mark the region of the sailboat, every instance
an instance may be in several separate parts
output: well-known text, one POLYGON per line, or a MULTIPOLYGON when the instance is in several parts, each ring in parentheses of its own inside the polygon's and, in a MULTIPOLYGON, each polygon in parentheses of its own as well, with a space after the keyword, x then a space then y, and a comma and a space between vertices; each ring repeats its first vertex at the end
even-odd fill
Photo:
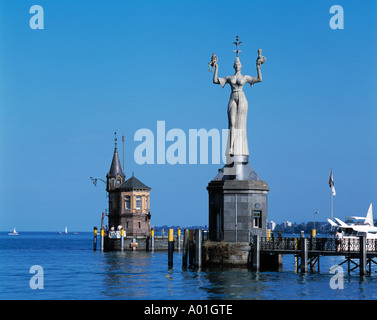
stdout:
POLYGON ((15 236, 20 234, 17 232, 15 227, 14 226, 13 232, 8 233, 8 235, 15 236))
POLYGON ((59 232, 59 234, 66 234, 67 236, 68 232, 67 227, 66 225, 65 230, 64 232, 59 232))

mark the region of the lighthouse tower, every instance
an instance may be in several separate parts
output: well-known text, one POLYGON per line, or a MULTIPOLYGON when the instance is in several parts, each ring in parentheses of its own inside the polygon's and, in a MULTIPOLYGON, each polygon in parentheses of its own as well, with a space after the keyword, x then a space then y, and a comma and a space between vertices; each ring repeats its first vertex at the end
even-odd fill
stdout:
POLYGON ((109 196, 109 213, 108 217, 109 229, 114 228, 115 230, 121 227, 125 230, 127 236, 150 236, 151 230, 150 220, 151 216, 150 211, 150 192, 151 188, 147 186, 135 177, 133 172, 131 177, 127 181, 121 165, 117 149, 117 138, 115 138, 115 144, 113 157, 110 169, 107 175, 107 189, 109 196))

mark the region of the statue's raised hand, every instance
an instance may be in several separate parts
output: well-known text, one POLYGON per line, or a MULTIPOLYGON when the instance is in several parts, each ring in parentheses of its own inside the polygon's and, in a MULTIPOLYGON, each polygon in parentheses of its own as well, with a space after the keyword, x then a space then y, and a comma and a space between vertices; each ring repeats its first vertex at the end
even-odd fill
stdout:
POLYGON ((209 64, 209 70, 210 72, 214 69, 213 68, 215 68, 217 67, 217 63, 218 59, 215 53, 214 52, 211 58, 211 60, 209 64), (212 67, 212 70, 211 68, 212 67))

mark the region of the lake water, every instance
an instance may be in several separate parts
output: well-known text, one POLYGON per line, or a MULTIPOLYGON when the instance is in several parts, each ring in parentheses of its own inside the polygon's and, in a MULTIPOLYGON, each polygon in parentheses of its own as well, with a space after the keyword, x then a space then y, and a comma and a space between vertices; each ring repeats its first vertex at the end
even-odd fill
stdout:
POLYGON ((0 299, 108 299, 167 300, 184 299, 197 300, 214 299, 218 300, 245 299, 348 299, 377 299, 377 274, 373 268, 371 276, 359 277, 357 270, 348 275, 344 264, 344 273, 330 273, 329 269, 343 261, 342 257, 322 257, 320 263, 320 272, 303 274, 294 272, 294 256, 284 256, 283 261, 283 270, 278 272, 253 272, 243 268, 229 269, 182 270, 182 253, 174 252, 174 268, 168 269, 167 263, 167 252, 101 252, 92 250, 92 233, 88 232, 64 235, 48 232, 20 232, 20 236, 9 236, 3 231, 0 235, 0 299), (32 289, 29 283, 35 272, 30 273, 30 268, 35 265, 43 267, 43 289, 32 289), (343 282, 343 289, 331 289, 335 274, 343 282))

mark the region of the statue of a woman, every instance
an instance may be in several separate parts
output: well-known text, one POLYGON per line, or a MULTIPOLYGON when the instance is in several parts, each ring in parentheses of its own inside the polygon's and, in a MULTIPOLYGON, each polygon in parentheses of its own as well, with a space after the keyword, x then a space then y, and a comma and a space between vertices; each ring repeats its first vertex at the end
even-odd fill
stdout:
POLYGON ((234 64, 235 74, 231 76, 227 76, 224 78, 218 78, 218 67, 216 54, 212 56, 212 60, 210 64, 215 69, 213 79, 213 84, 220 84, 223 88, 228 82, 231 87, 231 93, 228 105, 228 124, 229 132, 227 150, 226 155, 231 157, 236 156, 248 156, 249 154, 247 139, 247 129, 246 131, 247 121, 248 103, 243 90, 244 84, 249 83, 252 87, 255 83, 262 82, 261 66, 266 60, 261 54, 261 49, 258 50, 257 69, 257 77, 252 77, 248 75, 242 75, 241 70, 242 66, 238 56, 238 46, 237 49, 237 56, 234 64))

